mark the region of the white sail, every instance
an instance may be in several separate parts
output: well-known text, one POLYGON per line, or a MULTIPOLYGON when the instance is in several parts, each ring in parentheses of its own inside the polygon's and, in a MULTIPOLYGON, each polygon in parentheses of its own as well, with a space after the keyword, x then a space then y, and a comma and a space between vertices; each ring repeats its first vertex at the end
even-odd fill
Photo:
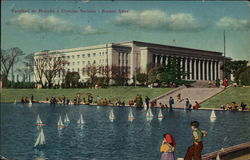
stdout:
POLYGON ((113 108, 110 112, 109 116, 109 120, 112 121, 115 119, 114 113, 113 112, 113 108))
POLYGON ((220 160, 220 158, 219 154, 217 154, 216 159, 216 160, 220 160))
POLYGON ((69 123, 70 121, 68 117, 67 113, 66 113, 64 121, 64 123, 69 123))
POLYGON ((213 109, 210 116, 210 119, 216 119, 216 115, 214 109, 213 109))
POLYGON ((15 98, 14 104, 18 104, 17 103, 15 98))
POLYGON ((45 143, 45 137, 42 127, 41 130, 39 134, 35 144, 34 147, 39 146, 37 145, 41 146, 39 145, 44 145, 45 143))
POLYGON ((81 125, 82 124, 84 124, 83 118, 81 113, 80 118, 77 123, 81 125))
POLYGON ((99 107, 101 106, 97 106, 97 109, 101 108, 99 107))
POLYGON ((152 113, 151 108, 149 108, 146 114, 147 117, 149 118, 153 118, 153 114, 152 113))
POLYGON ((73 102, 71 101, 70 100, 69 105, 73 105, 73 102))
POLYGON ((32 105, 32 101, 30 99, 29 101, 29 105, 32 105))
POLYGON ((38 114, 36 123, 39 124, 43 124, 40 118, 39 114, 38 114))
POLYGON ((134 119, 133 112, 132 114, 132 109, 130 107, 129 116, 128 114, 128 119, 129 121, 133 121, 134 119))
POLYGON ((61 118, 61 116, 60 114, 59 120, 57 124, 58 126, 63 127, 64 125, 61 118))
POLYGON ((163 115, 161 110, 160 108, 158 115, 158 119, 162 119, 163 117, 163 115))
POLYGON ((147 110, 147 106, 145 102, 144 105, 144 110, 147 110))

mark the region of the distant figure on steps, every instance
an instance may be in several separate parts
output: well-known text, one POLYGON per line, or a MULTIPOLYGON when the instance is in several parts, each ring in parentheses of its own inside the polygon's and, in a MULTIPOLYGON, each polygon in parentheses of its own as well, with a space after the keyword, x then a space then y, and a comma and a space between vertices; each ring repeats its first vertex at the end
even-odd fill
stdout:
POLYGON ((174 160, 174 152, 176 144, 171 134, 167 133, 163 135, 164 139, 163 138, 162 144, 160 150, 160 152, 162 152, 161 160, 174 160))

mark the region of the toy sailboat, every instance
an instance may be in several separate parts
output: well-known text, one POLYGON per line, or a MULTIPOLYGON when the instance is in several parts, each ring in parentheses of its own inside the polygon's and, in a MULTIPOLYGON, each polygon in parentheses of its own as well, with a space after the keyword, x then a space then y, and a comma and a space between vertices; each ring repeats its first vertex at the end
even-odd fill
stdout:
POLYGON ((64 128, 65 127, 62 121, 62 119, 60 115, 59 120, 57 124, 58 128, 64 128))
POLYGON ((66 113, 64 121, 64 123, 69 123, 70 121, 68 116, 67 113, 66 113))
POLYGON ((41 128, 41 130, 39 134, 35 144, 34 147, 36 147, 45 145, 45 136, 43 130, 43 128, 41 128))
POLYGON ((80 125, 83 125, 84 123, 83 118, 81 113, 80 118, 77 123, 80 125))
POLYGON ((29 104, 27 104, 31 107, 32 106, 32 102, 33 101, 29 100, 29 104))
POLYGON ((144 110, 147 110, 147 105, 148 104, 144 103, 144 110))
POLYGON ((214 109, 213 109, 210 116, 210 120, 214 121, 215 119, 216 121, 216 115, 214 109))
POLYGON ((128 121, 132 122, 135 118, 134 118, 131 107, 129 113, 128 117, 128 121))
POLYGON ((45 124, 44 125, 40 118, 39 114, 38 113, 36 124, 38 126, 44 126, 45 124))
POLYGON ((15 98, 14 104, 18 104, 17 103, 15 98))
POLYGON ((158 115, 158 119, 161 120, 163 119, 163 115, 161 110, 160 108, 158 115))
POLYGON ((110 112, 109 116, 109 120, 112 122, 113 122, 115 118, 113 110, 113 108, 110 112))
POLYGON ((149 108, 146 114, 147 121, 148 120, 149 120, 153 119, 153 115, 154 116, 151 110, 151 108, 149 108))

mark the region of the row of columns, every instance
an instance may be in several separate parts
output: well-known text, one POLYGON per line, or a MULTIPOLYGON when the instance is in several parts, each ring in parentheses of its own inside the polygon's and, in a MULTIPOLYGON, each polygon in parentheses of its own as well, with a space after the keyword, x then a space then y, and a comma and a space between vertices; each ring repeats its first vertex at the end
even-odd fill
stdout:
MULTIPOLYGON (((215 80, 220 78, 220 68, 219 61, 217 60, 206 59, 202 59, 190 57, 176 57, 177 59, 177 64, 185 74, 178 78, 189 80, 215 80)), ((153 55, 153 62, 155 66, 166 65, 168 64, 171 57, 172 56, 153 55)))

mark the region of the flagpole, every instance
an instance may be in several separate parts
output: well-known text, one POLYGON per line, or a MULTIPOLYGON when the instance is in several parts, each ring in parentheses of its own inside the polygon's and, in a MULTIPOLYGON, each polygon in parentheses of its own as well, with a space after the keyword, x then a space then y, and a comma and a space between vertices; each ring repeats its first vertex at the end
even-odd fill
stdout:
POLYGON ((227 77, 226 76, 225 70, 226 56, 226 50, 225 43, 226 43, 225 30, 224 31, 224 60, 223 58, 224 62, 223 73, 223 78, 227 77))

